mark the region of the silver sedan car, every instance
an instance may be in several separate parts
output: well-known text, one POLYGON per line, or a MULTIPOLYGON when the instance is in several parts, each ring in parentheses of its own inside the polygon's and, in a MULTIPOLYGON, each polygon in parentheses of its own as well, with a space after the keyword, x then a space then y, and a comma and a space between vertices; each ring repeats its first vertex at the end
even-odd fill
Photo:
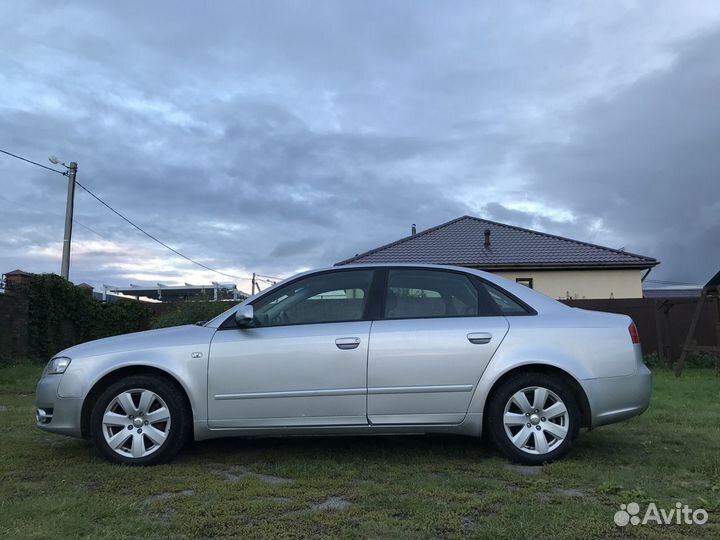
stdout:
POLYGON ((266 290, 208 322, 107 338, 68 348, 50 360, 37 388, 37 426, 44 431, 91 439, 109 460, 136 466, 171 460, 191 437, 197 440, 233 436, 452 433, 478 437, 485 433, 510 460, 535 465, 564 456, 581 428, 589 429, 637 416, 647 409, 651 394, 651 374, 643 363, 637 329, 629 316, 573 309, 528 288, 475 269, 427 265, 350 265, 302 273, 266 290))

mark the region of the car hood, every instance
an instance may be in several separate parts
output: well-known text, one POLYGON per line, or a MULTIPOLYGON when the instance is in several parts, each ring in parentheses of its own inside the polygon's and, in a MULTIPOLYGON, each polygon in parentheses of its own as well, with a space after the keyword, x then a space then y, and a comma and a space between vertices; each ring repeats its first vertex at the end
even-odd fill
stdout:
POLYGON ((207 345, 217 329, 196 325, 179 326, 120 335, 96 340, 73 346, 62 351, 54 356, 66 356, 72 358, 86 357, 139 350, 144 350, 170 346, 197 345, 207 345))

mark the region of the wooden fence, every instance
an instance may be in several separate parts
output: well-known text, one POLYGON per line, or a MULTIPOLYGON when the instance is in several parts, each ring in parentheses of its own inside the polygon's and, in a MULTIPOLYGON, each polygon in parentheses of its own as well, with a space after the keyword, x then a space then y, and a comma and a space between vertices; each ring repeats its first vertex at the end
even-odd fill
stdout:
MULTIPOLYGON (((639 330, 643 353, 661 353, 662 358, 677 359, 680 355, 684 341, 688 332, 693 314, 697 306, 698 299, 658 298, 637 299, 569 300, 562 301, 570 306, 584 309, 625 314, 633 318, 639 330)), ((717 345, 716 327, 720 323, 715 302, 706 302, 703 308, 695 334, 698 345, 717 345)))

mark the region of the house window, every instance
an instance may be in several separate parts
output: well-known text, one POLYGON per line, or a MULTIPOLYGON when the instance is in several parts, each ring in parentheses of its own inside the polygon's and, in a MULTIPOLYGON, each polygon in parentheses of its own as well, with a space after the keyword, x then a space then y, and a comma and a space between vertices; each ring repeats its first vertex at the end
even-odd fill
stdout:
POLYGON ((516 283, 523 285, 531 289, 533 289, 533 278, 516 278, 516 283))

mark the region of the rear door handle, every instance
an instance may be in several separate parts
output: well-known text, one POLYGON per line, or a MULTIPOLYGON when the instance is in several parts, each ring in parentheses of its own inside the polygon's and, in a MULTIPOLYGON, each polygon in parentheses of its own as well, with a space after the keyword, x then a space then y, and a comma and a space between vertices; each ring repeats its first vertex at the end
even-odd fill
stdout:
POLYGON ((490 342, 492 338, 492 334, 487 332, 473 332, 467 334, 467 338, 471 343, 476 344, 486 344, 490 342))
POLYGON ((354 349, 358 347, 360 343, 360 339, 356 337, 345 337, 343 338, 338 338, 334 341, 337 347, 342 350, 347 350, 354 349))

